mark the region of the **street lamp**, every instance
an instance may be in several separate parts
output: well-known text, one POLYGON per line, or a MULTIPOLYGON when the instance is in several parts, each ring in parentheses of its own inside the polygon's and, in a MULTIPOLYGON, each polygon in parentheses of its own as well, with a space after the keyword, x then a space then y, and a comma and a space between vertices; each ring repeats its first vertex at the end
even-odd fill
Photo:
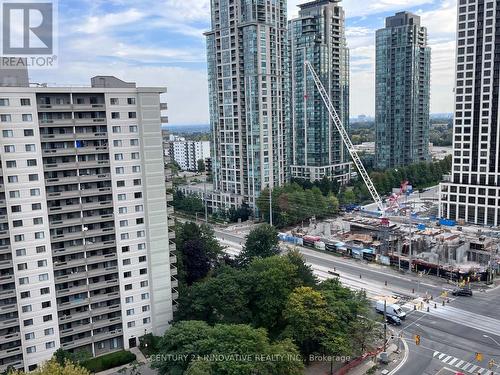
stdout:
POLYGON ((496 345, 500 346, 500 343, 491 337, 487 335, 483 335, 484 338, 488 338, 492 340, 496 345))

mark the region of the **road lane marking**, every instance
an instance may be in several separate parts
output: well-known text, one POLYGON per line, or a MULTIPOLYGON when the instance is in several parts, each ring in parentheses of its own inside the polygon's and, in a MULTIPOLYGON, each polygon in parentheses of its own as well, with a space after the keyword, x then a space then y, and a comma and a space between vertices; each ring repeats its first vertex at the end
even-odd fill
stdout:
POLYGON ((448 365, 452 365, 459 360, 457 359, 459 358, 453 358, 453 360, 448 363, 448 365))
POLYGON ((433 357, 437 357, 435 356, 439 354, 439 353, 440 352, 436 351, 433 353, 433 357))
POLYGON ((442 360, 442 362, 447 363, 452 357, 453 356, 448 356, 442 360))
POLYGON ((475 365, 467 371, 471 372, 473 372, 480 366, 475 365))
POLYGON ((474 366, 470 363, 466 363, 461 369, 465 371, 469 371, 467 370, 470 366, 474 366))
POLYGON ((456 366, 456 367, 460 368, 460 366, 462 366, 465 362, 466 361, 462 360, 454 366, 456 366))
POLYGON ((438 359, 441 360, 446 354, 443 353, 439 355, 438 359))

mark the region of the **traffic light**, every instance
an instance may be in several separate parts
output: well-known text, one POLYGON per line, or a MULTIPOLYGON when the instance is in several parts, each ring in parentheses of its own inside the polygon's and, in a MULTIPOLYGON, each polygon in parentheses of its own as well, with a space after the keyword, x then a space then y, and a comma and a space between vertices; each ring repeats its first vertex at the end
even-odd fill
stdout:
POLYGON ((420 345, 420 335, 415 335, 415 343, 416 345, 420 345))
POLYGON ((483 361, 483 357, 484 358, 482 353, 477 352, 476 351, 475 356, 476 361, 481 362, 483 361))

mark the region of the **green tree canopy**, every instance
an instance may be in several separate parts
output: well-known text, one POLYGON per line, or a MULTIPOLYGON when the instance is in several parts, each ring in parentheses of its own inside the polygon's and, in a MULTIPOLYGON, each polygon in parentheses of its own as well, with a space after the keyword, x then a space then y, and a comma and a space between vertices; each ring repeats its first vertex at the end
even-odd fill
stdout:
MULTIPOLYGON (((30 375, 90 375, 89 371, 77 364, 67 361, 62 365, 58 363, 55 359, 50 360, 50 361, 43 363, 40 367, 33 371, 29 372, 30 375)), ((11 371, 8 375, 27 375, 27 373, 20 371, 11 371)))
POLYGON ((257 257, 264 258, 279 254, 279 247, 278 232, 274 227, 267 224, 262 224, 250 232, 250 233, 247 237, 244 247, 238 258, 239 263, 244 266, 250 263, 252 259, 257 257))

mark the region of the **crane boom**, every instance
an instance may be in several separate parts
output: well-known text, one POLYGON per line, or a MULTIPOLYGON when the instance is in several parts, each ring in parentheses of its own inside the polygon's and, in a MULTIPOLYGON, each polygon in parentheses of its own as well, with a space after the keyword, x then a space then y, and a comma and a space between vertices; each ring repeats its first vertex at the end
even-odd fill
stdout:
POLYGON ((350 154, 352 159, 356 166, 362 178, 374 201, 384 216, 385 212, 385 207, 372 181, 355 149, 353 144, 337 113, 327 92, 312 65, 309 61, 305 61, 306 66, 312 74, 314 81, 323 101, 326 106, 330 116, 340 134, 342 139, 350 154))

